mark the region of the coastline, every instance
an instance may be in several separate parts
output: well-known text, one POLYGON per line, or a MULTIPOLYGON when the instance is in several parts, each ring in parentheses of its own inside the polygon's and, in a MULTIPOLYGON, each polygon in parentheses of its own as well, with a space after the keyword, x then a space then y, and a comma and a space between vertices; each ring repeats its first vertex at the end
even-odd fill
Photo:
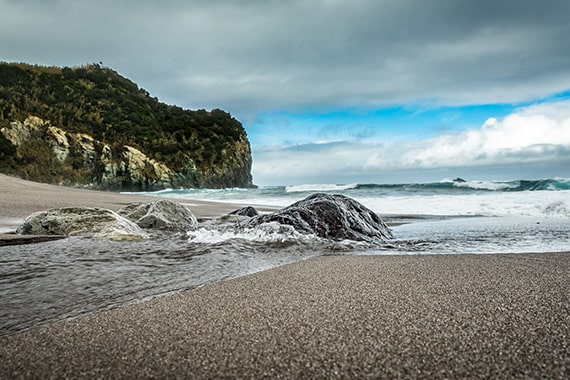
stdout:
MULTIPOLYGON (((570 252, 558 253, 360 256, 320 256, 248 275, 104 311, 98 311, 0 336, 0 378, 261 378, 361 378, 365 377, 444 378, 568 378, 570 374, 570 252)), ((0 228, 33 212, 53 207, 76 206, 102 207, 116 210, 129 203, 161 198, 78 189, 29 182, 0 174, 0 228)), ((188 206, 199 217, 214 217, 234 210, 242 205, 177 199, 188 206)))

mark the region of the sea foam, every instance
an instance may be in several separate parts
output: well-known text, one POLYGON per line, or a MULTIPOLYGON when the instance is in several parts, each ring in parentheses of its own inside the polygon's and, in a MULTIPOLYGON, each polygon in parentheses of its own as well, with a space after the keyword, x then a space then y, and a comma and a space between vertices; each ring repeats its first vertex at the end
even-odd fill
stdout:
POLYGON ((493 216, 497 217, 510 216, 535 216, 570 217, 570 191, 561 191, 557 192, 537 192, 491 193, 456 195, 426 195, 404 196, 388 196, 380 198, 367 198, 357 199, 374 211, 383 214, 426 215, 456 216, 460 215, 467 216, 493 216))
POLYGON ((316 235, 302 234, 296 231, 292 226, 281 224, 274 222, 261 224, 255 228, 242 228, 228 227, 216 228, 211 226, 200 228, 197 230, 188 232, 188 242, 210 244, 221 243, 230 240, 240 240, 263 243, 286 243, 288 242, 297 243, 305 241, 309 242, 317 240, 316 235))

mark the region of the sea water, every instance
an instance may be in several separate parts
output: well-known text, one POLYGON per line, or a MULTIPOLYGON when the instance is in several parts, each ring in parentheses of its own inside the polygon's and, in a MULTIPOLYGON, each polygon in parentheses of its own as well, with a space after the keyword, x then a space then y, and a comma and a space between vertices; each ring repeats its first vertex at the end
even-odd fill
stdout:
POLYGON ((176 198, 183 203, 196 199, 257 206, 283 207, 316 192, 342 194, 355 199, 377 213, 391 226, 395 238, 380 246, 354 242, 333 242, 298 233, 291 228, 274 224, 251 230, 233 229, 231 223, 223 224, 206 220, 198 230, 174 235, 160 235, 154 239, 135 242, 113 242, 74 237, 61 240, 25 245, 0 247, 0 336, 39 324, 147 299, 321 255, 453 254, 474 253, 478 254, 570 251, 570 180, 557 178, 534 181, 491 182, 479 181, 468 182, 448 180, 427 184, 330 184, 260 187, 256 189, 172 189, 143 194, 176 198))
POLYGON ((381 215, 399 214, 414 215, 477 216, 555 216, 570 217, 570 179, 559 178, 533 181, 522 180, 505 182, 479 181, 462 182, 451 180, 445 180, 436 183, 418 184, 313 184, 289 186, 262 186, 256 189, 170 189, 144 194, 184 199, 193 199, 235 203, 259 206, 267 205, 283 207, 316 192, 321 192, 342 194, 357 200, 381 215))

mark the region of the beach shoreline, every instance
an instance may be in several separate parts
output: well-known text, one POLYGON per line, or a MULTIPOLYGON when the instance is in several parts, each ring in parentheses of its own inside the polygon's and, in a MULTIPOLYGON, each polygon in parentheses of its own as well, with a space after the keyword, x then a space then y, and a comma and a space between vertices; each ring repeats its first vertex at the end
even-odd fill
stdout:
MULTIPOLYGON (((27 240, 32 238, 22 237, 14 234, 18 226, 28 216, 34 212, 46 210, 51 208, 70 207, 95 207, 108 209, 116 211, 130 203, 155 201, 166 197, 151 196, 84 189, 53 185, 29 181, 3 174, 0 174, 0 241, 10 242, 16 239, 27 240)), ((208 201, 179 199, 169 198, 186 206, 199 218, 217 217, 233 211, 243 206, 239 204, 208 201)))
MULTIPOLYGON (((37 326, 0 336, 0 378, 366 378, 567 378, 570 374, 570 252, 546 253, 345 256, 332 254, 309 259, 163 296, 37 326)), ((129 203, 159 199, 140 195, 102 192, 34 183, 0 174, 0 224, 21 220, 34 211, 67 206, 101 207, 116 210, 129 203)), ((242 206, 237 204, 182 200, 199 217, 216 217, 242 206)))
MULTIPOLYGON (((68 187, 29 181, 3 174, 0 174, 0 207, 2 218, 8 218, 21 219, 36 211, 44 210, 49 208, 79 206, 88 207, 97 207, 109 209, 115 211, 130 203, 147 201, 159 199, 165 199, 165 197, 151 196, 144 195, 68 187)), ((197 217, 207 217, 218 216, 233 210, 241 205, 231 203, 195 200, 175 199, 181 203, 186 205, 193 211, 197 217)))

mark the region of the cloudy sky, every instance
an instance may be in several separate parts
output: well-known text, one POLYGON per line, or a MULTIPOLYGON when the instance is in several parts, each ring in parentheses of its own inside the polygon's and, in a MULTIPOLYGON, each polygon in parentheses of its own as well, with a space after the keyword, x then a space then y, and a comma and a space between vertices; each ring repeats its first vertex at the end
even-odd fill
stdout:
POLYGON ((375 183, 435 181, 459 176, 471 179, 501 179, 570 177, 570 1, 480 0, 287 0, 158 0, 0 0, 0 60, 64 66, 101 62, 129 78, 166 103, 193 109, 224 108, 244 124, 251 142, 254 159, 254 182, 261 185, 312 183, 375 183))

